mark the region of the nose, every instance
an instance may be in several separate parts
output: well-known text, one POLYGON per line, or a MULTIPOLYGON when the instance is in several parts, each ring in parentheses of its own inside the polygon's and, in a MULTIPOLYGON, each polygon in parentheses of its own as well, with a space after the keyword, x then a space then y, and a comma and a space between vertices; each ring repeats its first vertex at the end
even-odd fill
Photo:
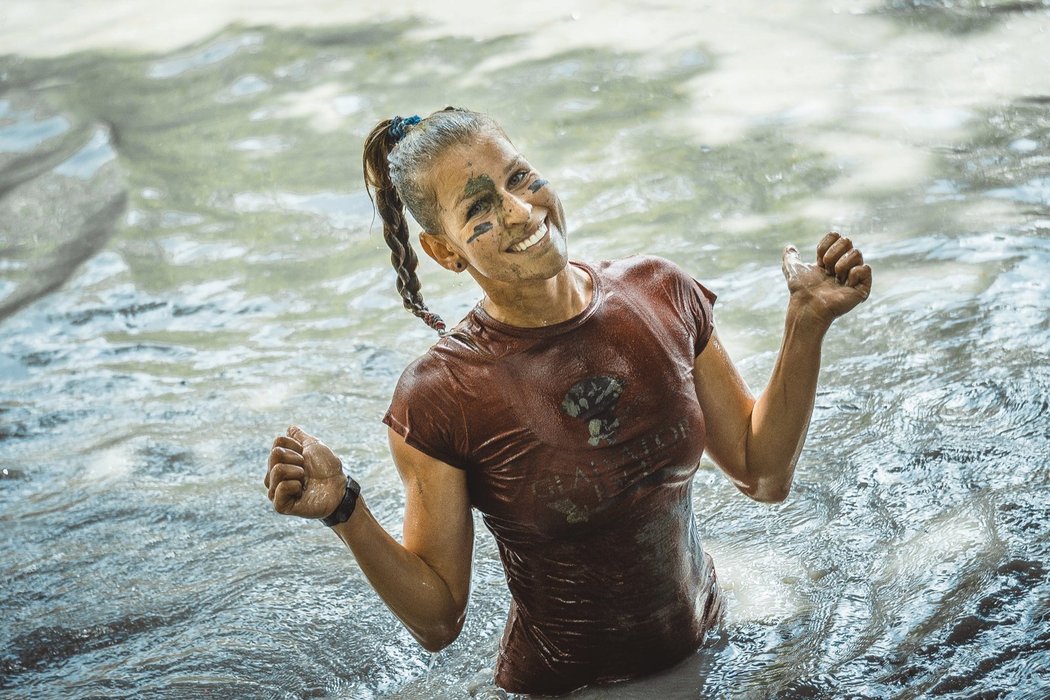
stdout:
POLYGON ((523 225, 528 223, 531 217, 532 204, 510 192, 505 192, 503 196, 504 218, 507 226, 523 225))

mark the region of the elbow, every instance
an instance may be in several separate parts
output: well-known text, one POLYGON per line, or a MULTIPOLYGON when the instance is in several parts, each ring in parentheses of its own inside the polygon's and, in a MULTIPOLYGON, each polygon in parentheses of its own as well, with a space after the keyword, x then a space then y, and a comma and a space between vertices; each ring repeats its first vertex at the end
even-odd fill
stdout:
POLYGON ((746 466, 740 470, 741 477, 737 483, 738 488, 751 499, 763 503, 775 504, 785 502, 790 492, 798 454, 790 461, 768 461, 764 462, 756 461, 746 462, 746 466))
POLYGON ((436 653, 448 646, 454 641, 455 637, 447 638, 419 639, 421 646, 427 651, 431 653, 436 653))
POLYGON ((791 480, 759 479, 750 483, 738 484, 738 488, 751 499, 758 502, 772 504, 785 502, 790 492, 791 486, 791 480))
POLYGON ((770 504, 781 503, 787 499, 790 491, 790 483, 780 486, 757 489, 749 493, 746 492, 749 497, 758 502, 770 504))
POLYGON ((420 645, 430 653, 436 653, 450 645, 458 638, 464 623, 464 616, 460 616, 457 620, 450 623, 435 624, 424 630, 414 634, 420 645))
POLYGON ((450 645, 459 636, 459 630, 443 633, 439 633, 429 634, 425 637, 419 635, 417 638, 422 647, 432 654, 440 651, 450 645))

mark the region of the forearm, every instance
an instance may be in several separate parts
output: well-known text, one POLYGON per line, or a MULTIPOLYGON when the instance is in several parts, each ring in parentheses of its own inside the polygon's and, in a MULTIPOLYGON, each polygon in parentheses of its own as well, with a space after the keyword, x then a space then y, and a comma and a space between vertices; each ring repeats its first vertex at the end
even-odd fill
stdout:
POLYGON ((367 579, 386 604, 424 647, 431 651, 436 651, 450 643, 458 634, 463 622, 464 606, 456 601, 444 579, 419 556, 406 548, 389 534, 373 516, 362 498, 358 502, 350 519, 332 529, 351 550, 367 579))
POLYGON ((753 407, 746 446, 746 461, 753 492, 749 494, 759 501, 782 501, 789 491, 795 466, 804 443, 813 409, 820 367, 821 347, 828 325, 789 305, 781 348, 770 381, 753 407))

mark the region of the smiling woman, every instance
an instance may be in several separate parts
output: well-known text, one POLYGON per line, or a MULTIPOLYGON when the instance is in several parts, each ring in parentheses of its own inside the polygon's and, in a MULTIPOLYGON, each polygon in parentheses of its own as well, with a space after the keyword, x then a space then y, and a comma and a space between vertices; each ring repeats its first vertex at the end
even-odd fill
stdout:
POLYGON ((425 648, 436 651, 452 642, 462 629, 469 592, 475 507, 496 538, 512 601, 495 671, 495 683, 509 691, 548 694, 568 692, 585 685, 635 678, 675 665, 693 653, 721 618, 723 607, 711 558, 701 548, 692 505, 692 479, 705 449, 739 489, 760 502, 786 498, 813 406, 822 339, 832 321, 868 297, 872 271, 848 239, 830 233, 819 242, 815 264, 803 263, 794 247, 784 250, 783 267, 790 295, 784 342, 769 385, 756 402, 713 330, 714 293, 669 261, 648 255, 594 264, 568 260, 566 221, 559 197, 490 117, 452 107, 425 118, 383 120, 368 137, 364 158, 366 183, 373 189, 404 305, 442 335, 440 340, 403 372, 385 417, 393 460, 407 490, 402 544, 381 528, 331 449, 295 426, 273 442, 265 482, 276 511, 325 521, 349 547, 377 593, 425 648), (426 253, 449 271, 470 273, 485 296, 452 331, 423 303, 403 205, 424 228, 419 240, 426 253))

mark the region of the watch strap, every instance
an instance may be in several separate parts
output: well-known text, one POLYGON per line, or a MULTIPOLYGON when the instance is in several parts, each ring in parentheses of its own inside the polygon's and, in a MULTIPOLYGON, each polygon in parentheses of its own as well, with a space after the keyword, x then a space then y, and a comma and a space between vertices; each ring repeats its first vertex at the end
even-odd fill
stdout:
POLYGON ((346 485, 342 499, 339 504, 333 512, 321 520, 325 525, 331 527, 344 522, 350 518, 355 508, 360 492, 360 486, 355 480, 348 476, 347 477, 346 485))

